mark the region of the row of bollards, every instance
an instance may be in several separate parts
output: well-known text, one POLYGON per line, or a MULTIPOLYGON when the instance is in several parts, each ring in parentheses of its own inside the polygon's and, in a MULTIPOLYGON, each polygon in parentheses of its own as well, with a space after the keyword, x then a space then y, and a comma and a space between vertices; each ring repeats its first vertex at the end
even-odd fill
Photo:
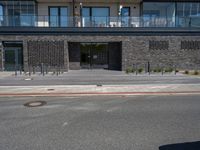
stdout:
POLYGON ((22 75, 22 71, 26 75, 28 74, 29 76, 34 75, 37 73, 38 73, 43 76, 44 76, 50 73, 51 71, 52 75, 57 75, 57 76, 64 73, 64 67, 62 66, 52 66, 46 65, 42 63, 41 65, 35 66, 28 66, 28 71, 26 72, 27 71, 23 71, 23 66, 22 68, 22 66, 15 66, 15 76, 20 75, 22 75))

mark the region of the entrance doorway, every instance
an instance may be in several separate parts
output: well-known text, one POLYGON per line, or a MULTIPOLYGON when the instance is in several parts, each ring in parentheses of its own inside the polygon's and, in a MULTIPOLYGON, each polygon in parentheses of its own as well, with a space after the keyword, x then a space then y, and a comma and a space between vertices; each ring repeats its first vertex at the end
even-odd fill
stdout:
POLYGON ((4 70, 7 71, 13 71, 17 69, 23 68, 23 52, 22 43, 16 43, 4 42, 4 70))
POLYGON ((82 69, 108 69, 108 43, 80 43, 80 54, 81 60, 80 64, 82 69))

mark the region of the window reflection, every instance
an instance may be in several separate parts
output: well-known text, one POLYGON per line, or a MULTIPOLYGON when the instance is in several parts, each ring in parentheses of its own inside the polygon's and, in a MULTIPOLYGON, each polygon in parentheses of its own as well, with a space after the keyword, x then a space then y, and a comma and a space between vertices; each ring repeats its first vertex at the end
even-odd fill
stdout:
POLYGON ((0 27, 2 25, 3 21, 3 7, 4 6, 0 5, 0 27))
POLYGON ((173 27, 175 24, 175 3, 171 3, 161 2, 163 3, 146 2, 145 4, 144 2, 143 8, 144 26, 146 26, 166 27, 164 26, 173 27))
POLYGON ((190 26, 198 26, 199 28, 200 24, 200 21, 198 17, 200 16, 200 3, 177 3, 177 16, 176 18, 177 26, 181 27, 190 26))
POLYGON ((0 16, 1 14, 5 16, 6 16, 3 23, 6 25, 13 26, 34 26, 35 18, 35 1, 27 1, 21 0, 18 0, 14 1, 4 1, 0 2, 0 6, 2 6, 2 12, 0 7, 0 16), (2 13, 5 12, 4 14, 2 13))
POLYGON ((67 7, 50 7, 50 18, 49 23, 51 27, 67 27, 68 25, 68 17, 67 19, 68 15, 68 11, 67 7))
POLYGON ((109 23, 109 8, 99 7, 84 7, 82 10, 82 18, 83 16, 82 20, 84 28, 86 26, 103 27, 107 27, 109 23))
POLYGON ((130 25, 129 26, 130 22, 130 17, 129 19, 130 15, 130 8, 128 7, 123 7, 121 10, 121 18, 122 16, 121 22, 121 26, 124 27, 129 27, 130 25))

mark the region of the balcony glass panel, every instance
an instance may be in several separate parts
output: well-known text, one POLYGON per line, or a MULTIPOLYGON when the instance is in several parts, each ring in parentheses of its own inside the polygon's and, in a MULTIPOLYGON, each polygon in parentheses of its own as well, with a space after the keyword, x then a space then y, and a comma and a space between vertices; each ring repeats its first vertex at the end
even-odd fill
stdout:
POLYGON ((90 8, 83 8, 82 11, 82 17, 83 15, 82 19, 82 23, 84 27, 89 27, 90 25, 90 8))
POLYGON ((60 9, 60 26, 63 27, 67 27, 68 23, 68 17, 67 19, 68 14, 68 10, 67 7, 63 7, 61 8, 60 9))
POLYGON ((35 24, 35 1, 27 1, 21 0, 18 0, 14 1, 6 1, 0 2, 1 7, 2 5, 3 14, 0 14, 1 15, 3 15, 3 21, 1 21, 1 24, 4 26, 34 26, 35 24))
POLYGON ((67 27, 68 25, 68 8, 66 7, 50 7, 50 18, 49 23, 51 27, 67 27))
POLYGON ((107 27, 109 24, 109 8, 105 7, 106 8, 102 7, 84 7, 82 10, 82 22, 84 27, 91 27, 89 26, 98 27, 107 27))
POLYGON ((176 22, 178 27, 186 27, 191 26, 196 27, 200 27, 200 18, 199 20, 200 12, 200 3, 177 3, 177 13, 176 22))
POLYGON ((143 6, 143 12, 144 26, 151 27, 174 27, 175 25, 175 3, 169 3, 161 2, 163 3, 149 2, 145 2, 143 6))
POLYGON ((57 7, 51 7, 50 10, 50 26, 53 27, 58 27, 59 25, 59 19, 58 21, 59 17, 59 8, 57 7))
POLYGON ((3 23, 3 7, 0 3, 0 27, 3 23))
POLYGON ((121 25, 124 27, 129 27, 130 23, 130 8, 128 7, 123 7, 121 10, 121 25))

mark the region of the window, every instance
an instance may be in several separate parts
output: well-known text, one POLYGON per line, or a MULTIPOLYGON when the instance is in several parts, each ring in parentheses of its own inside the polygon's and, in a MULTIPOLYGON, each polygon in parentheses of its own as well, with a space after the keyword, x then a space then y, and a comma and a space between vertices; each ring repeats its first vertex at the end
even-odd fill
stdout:
POLYGON ((67 27, 68 25, 68 8, 66 7, 50 7, 49 10, 49 14, 50 18, 49 23, 51 27, 67 27))
POLYGON ((83 26, 91 26, 100 27, 104 27, 108 26, 109 22, 109 8, 105 7, 84 7, 82 10, 82 18, 83 26))
POLYGON ((0 26, 2 26, 3 20, 3 7, 4 6, 0 5, 0 26))
POLYGON ((122 20, 121 21, 122 27, 128 27, 129 26, 130 18, 130 7, 123 7, 121 10, 121 14, 122 20))
POLYGON ((4 12, 6 12, 6 17, 8 17, 8 22, 7 22, 9 26, 34 26, 35 20, 35 12, 36 14, 35 8, 36 6, 35 1, 17 0, 15 1, 5 1, 3 2, 4 12))
POLYGON ((200 3, 183 3, 179 2, 181 3, 177 3, 177 16, 176 18, 177 26, 182 27, 186 27, 191 26, 200 27, 200 19, 199 21, 200 13, 200 3))
POLYGON ((166 27, 171 27, 175 25, 175 3, 165 2, 144 2, 143 9, 143 14, 145 26, 166 27))

